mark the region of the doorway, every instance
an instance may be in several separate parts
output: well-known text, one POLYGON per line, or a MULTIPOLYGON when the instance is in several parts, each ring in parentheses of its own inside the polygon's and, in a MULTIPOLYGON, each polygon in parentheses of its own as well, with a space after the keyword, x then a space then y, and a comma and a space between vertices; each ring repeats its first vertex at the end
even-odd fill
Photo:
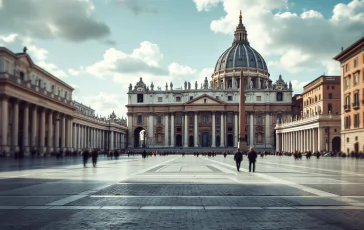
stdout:
POLYGON ((176 136, 176 146, 178 147, 182 147, 182 136, 183 135, 179 134, 177 135, 176 136))
POLYGON ((334 137, 332 140, 332 151, 334 151, 339 152, 341 149, 341 141, 340 137, 334 137))
POLYGON ((194 136, 189 136, 189 147, 193 147, 194 145, 194 136))
POLYGON ((227 139, 227 146, 229 147, 233 147, 234 143, 233 136, 232 134, 228 134, 227 139))
POLYGON ((203 132, 202 135, 202 147, 208 147, 208 132, 203 132))
POLYGON ((220 140, 220 136, 216 136, 216 147, 219 147, 221 145, 220 140))
POLYGON ((141 147, 145 147, 146 142, 145 141, 145 129, 142 127, 137 127, 134 132, 134 147, 137 148, 141 147))

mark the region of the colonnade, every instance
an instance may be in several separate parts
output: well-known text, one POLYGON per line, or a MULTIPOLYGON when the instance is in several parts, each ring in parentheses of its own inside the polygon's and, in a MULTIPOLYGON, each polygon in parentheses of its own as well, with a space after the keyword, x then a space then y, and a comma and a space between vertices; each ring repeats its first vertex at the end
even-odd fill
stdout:
POLYGON ((109 131, 106 122, 104 126, 97 125, 92 122, 83 121, 82 123, 77 123, 77 116, 74 117, 73 110, 69 109, 70 113, 64 113, 48 108, 47 103, 43 101, 44 107, 14 98, 3 97, 0 101, 0 118, 1 122, 0 143, 0 153, 15 153, 20 151, 26 154, 34 151, 41 154, 54 152, 80 150, 84 148, 98 148, 107 150, 108 146, 110 150, 118 149, 122 149, 126 147, 126 134, 112 130, 109 131), (96 128, 92 126, 98 126, 101 128, 96 128), (109 140, 108 144, 105 142, 109 140))
POLYGON ((326 149, 325 132, 325 127, 315 127, 301 130, 285 130, 281 133, 277 133, 277 139, 276 150, 278 151, 289 152, 302 151, 300 152, 313 151, 311 152, 321 151, 326 149))

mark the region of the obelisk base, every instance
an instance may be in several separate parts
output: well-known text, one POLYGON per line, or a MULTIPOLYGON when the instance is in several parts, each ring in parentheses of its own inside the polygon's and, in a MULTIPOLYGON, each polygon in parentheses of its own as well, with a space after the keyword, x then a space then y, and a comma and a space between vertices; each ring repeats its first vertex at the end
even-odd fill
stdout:
POLYGON ((238 146, 239 150, 243 152, 246 151, 247 151, 247 143, 244 138, 240 138, 239 141, 238 146))

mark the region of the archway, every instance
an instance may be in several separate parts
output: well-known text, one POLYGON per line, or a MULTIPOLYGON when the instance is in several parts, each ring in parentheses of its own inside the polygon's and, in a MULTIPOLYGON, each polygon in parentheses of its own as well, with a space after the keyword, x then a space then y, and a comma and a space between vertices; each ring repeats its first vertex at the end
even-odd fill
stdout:
POLYGON ((189 136, 189 147, 193 147, 194 145, 194 136, 189 136))
POLYGON ((202 135, 202 147, 208 147, 209 141, 208 140, 209 138, 208 137, 209 133, 207 132, 203 132, 202 135))
POLYGON ((177 136, 176 134, 176 146, 181 147, 182 147, 182 135, 178 134, 177 136))
POLYGON ((333 138, 332 141, 332 151, 334 151, 339 152, 341 149, 341 141, 340 137, 337 136, 333 138))
POLYGON ((227 139, 227 146, 229 147, 233 147, 234 143, 233 136, 232 134, 228 134, 227 139))
POLYGON ((216 136, 216 147, 220 147, 221 143, 220 142, 220 136, 216 136))
POLYGON ((141 147, 145 147, 146 142, 145 129, 142 127, 137 127, 134 132, 134 147, 137 148, 141 147))

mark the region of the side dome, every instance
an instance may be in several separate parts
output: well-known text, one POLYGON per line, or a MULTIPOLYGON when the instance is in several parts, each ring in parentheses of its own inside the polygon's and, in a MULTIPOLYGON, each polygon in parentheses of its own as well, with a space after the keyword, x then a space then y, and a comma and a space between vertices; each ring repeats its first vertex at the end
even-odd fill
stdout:
POLYGON ((215 72, 218 71, 233 68, 248 68, 259 69, 268 72, 268 69, 265 61, 261 55, 254 49, 250 45, 247 38, 247 32, 242 22, 242 15, 240 11, 239 22, 234 33, 234 40, 231 47, 228 48, 220 57, 217 62, 215 66, 215 72))

